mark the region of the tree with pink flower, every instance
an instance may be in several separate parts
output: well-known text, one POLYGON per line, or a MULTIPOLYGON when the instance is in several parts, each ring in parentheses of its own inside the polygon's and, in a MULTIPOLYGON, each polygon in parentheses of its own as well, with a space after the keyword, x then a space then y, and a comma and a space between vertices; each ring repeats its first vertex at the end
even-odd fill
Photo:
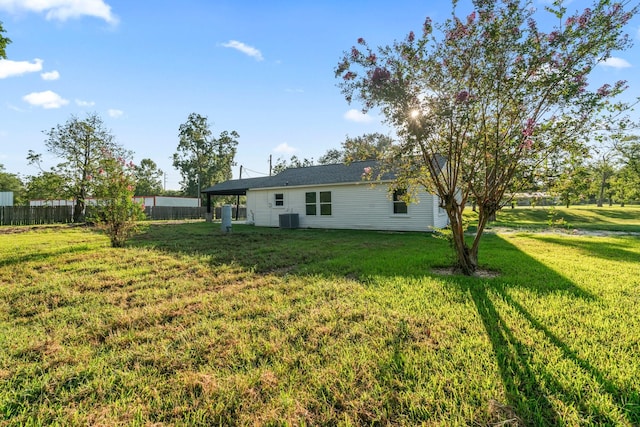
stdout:
POLYGON ((94 182, 94 196, 97 204, 92 209, 91 218, 95 225, 109 236, 112 247, 123 247, 126 241, 140 229, 139 221, 145 219, 144 206, 133 199, 135 191, 136 175, 136 165, 131 162, 127 162, 123 157, 116 157, 110 152, 105 150, 100 161, 96 176, 91 178, 94 182))
POLYGON ((542 10, 533 9, 531 0, 474 0, 465 4, 473 7, 473 12, 463 17, 457 16, 459 1, 454 1, 452 17, 438 26, 427 17, 420 36, 411 31, 405 39, 373 50, 362 37, 345 54, 335 70, 347 102, 360 101, 365 111, 376 107, 395 129, 399 140, 389 158, 387 167, 393 169, 399 183, 411 189, 422 187, 437 195, 449 218, 457 270, 470 276, 477 270, 479 243, 488 221, 503 206, 509 202, 507 194, 517 180, 552 155, 572 147, 606 111, 624 109, 615 99, 626 87, 625 82, 613 83, 592 91, 587 78, 598 64, 631 44, 623 29, 639 7, 607 0, 598 0, 589 8, 571 14, 559 0, 542 10), (476 200, 479 214, 477 230, 472 240, 466 239, 462 213, 469 200, 476 200), (435 158, 446 158, 444 168, 435 158))

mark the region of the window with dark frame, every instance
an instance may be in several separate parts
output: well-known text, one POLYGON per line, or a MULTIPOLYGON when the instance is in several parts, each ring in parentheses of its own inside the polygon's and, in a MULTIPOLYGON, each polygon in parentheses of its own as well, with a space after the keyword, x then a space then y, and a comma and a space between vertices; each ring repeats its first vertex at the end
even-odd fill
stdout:
POLYGON ((408 214, 408 208, 406 203, 403 198, 406 194, 406 190, 402 189, 396 189, 393 193, 393 214, 408 214))
POLYGON ((275 193, 275 206, 284 206, 284 197, 283 193, 275 193))
POLYGON ((316 192, 306 192, 305 196, 306 214, 307 215, 317 215, 316 196, 316 192))
POLYGON ((323 215, 327 215, 327 216, 332 214, 331 197, 331 192, 329 191, 323 191, 325 192, 320 192, 320 214, 323 215))

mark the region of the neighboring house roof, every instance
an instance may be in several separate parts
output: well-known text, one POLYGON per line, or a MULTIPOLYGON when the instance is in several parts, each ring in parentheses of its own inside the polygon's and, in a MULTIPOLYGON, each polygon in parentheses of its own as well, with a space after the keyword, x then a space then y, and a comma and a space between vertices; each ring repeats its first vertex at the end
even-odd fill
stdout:
MULTIPOLYGON (((245 195, 247 190, 251 189, 292 186, 305 186, 344 183, 353 183, 362 181, 363 170, 368 167, 372 168, 375 176, 379 162, 373 160, 352 162, 348 164, 336 164, 320 165, 286 169, 274 176, 229 180, 204 189, 202 193, 213 195, 245 195)), ((387 173, 380 178, 384 180, 390 180, 394 178, 393 173, 387 173)), ((441 168, 444 164, 444 158, 437 158, 441 168)))

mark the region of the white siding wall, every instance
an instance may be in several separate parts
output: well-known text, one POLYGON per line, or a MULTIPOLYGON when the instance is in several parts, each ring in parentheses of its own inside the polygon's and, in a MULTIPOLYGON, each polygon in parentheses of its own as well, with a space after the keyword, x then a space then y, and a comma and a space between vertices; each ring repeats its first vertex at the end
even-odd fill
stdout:
POLYGON ((446 223, 446 215, 440 216, 433 196, 423 191, 418 194, 419 203, 409 204, 407 214, 394 214, 392 201, 387 192, 387 184, 381 184, 373 186, 369 183, 359 183, 357 184, 249 190, 247 194, 248 222, 254 221, 257 226, 279 227, 279 214, 292 213, 299 214, 300 228, 360 229, 404 231, 428 231, 435 225, 446 223), (317 216, 306 216, 305 193, 310 192, 330 191, 332 199, 332 216, 320 215, 320 207, 317 208, 317 216), (284 206, 275 206, 275 193, 284 193, 284 206))
POLYGON ((445 210, 439 207, 440 198, 437 196, 433 196, 433 205, 434 213, 433 211, 434 219, 434 228, 442 228, 446 227, 449 223, 449 221, 445 210))

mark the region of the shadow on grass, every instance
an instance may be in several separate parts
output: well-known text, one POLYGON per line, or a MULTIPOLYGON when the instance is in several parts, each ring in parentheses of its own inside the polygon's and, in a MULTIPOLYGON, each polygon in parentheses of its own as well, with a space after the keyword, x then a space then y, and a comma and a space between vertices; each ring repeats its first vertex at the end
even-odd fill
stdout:
POLYGON ((24 255, 14 256, 3 259, 0 260, 0 267, 16 265, 28 262, 40 261, 40 262, 55 258, 62 255, 69 254, 87 252, 93 249, 84 244, 82 245, 71 246, 52 251, 29 253, 24 255))
MULTIPOLYGON (((586 360, 511 295, 510 289, 524 289, 542 297, 556 293, 563 293, 575 299, 596 300, 594 296, 498 236, 486 235, 481 255, 492 262, 489 268, 502 271, 502 277, 487 280, 457 276, 443 278, 443 282, 449 283, 471 299, 479 315, 492 348, 506 393, 507 403, 526 424, 546 425, 563 424, 562 415, 557 412, 551 399, 560 399, 594 423, 613 425, 617 421, 593 405, 589 406, 562 385, 545 366, 536 360, 536 349, 523 341, 509 325, 508 317, 493 302, 500 298, 558 349, 564 358, 589 375, 612 399, 629 423, 640 423, 640 395, 637 390, 623 390, 608 378, 608 373, 602 371, 586 360)), ((134 246, 151 247, 172 253, 206 256, 213 267, 226 263, 233 263, 259 273, 318 275, 329 277, 343 277, 359 280, 366 286, 375 286, 372 277, 393 277, 422 278, 431 274, 431 267, 447 262, 449 251, 446 243, 424 234, 414 233, 383 233, 337 230, 285 230, 237 226, 232 234, 222 235, 212 224, 193 224, 188 226, 154 226, 131 242, 134 246)), ((600 249, 608 256, 622 255, 610 249, 600 249)))
MULTIPOLYGON (((573 228, 595 230, 604 230, 624 232, 640 232, 640 225, 637 220, 639 212, 637 208, 570 208, 558 207, 551 209, 547 207, 534 208, 504 209, 497 213, 497 222, 490 224, 492 226, 502 226, 518 228, 531 228, 535 229, 548 228, 550 220, 563 220, 567 228, 573 228)), ((477 221, 477 215, 468 214, 469 218, 477 221)))
MULTIPOLYGON (((603 259, 618 261, 622 260, 629 262, 640 263, 640 254, 636 252, 629 250, 623 245, 605 241, 601 239, 594 239, 590 240, 582 239, 572 239, 548 235, 531 235, 530 238, 541 241, 575 249, 581 252, 596 256, 603 259)), ((638 238, 631 238, 637 241, 638 238)))
POLYGON ((530 326, 541 333, 547 341, 560 350, 563 357, 588 374, 610 396, 627 420, 635 426, 640 422, 640 395, 638 390, 623 389, 607 378, 607 373, 597 368, 532 315, 527 308, 513 297, 509 291, 515 288, 523 288, 538 294, 567 293, 575 298, 595 300, 594 296, 524 253, 498 236, 492 236, 488 239, 493 246, 493 252, 508 253, 508 263, 528 266, 526 282, 507 277, 485 280, 462 277, 453 277, 449 280, 471 296, 493 348, 509 403, 526 424, 545 425, 562 424, 545 390, 568 405, 575 405, 583 416, 589 416, 589 421, 596 424, 615 425, 617 421, 593 405, 588 406, 581 399, 571 396, 572 392, 568 390, 542 365, 534 360, 535 351, 517 337, 510 328, 493 301, 501 299, 526 320, 530 326), (537 378, 544 379, 544 390, 537 378))

